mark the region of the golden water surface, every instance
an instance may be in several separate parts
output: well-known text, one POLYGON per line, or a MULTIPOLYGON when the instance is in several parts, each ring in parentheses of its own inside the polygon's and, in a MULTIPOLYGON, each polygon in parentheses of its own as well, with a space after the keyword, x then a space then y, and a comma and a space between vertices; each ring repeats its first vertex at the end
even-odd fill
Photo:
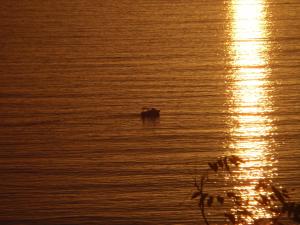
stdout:
MULTIPOLYGON (((207 163, 221 156, 235 154, 247 160, 235 174, 235 190, 241 193, 249 203, 244 205, 259 218, 271 216, 254 201, 259 194, 254 188, 258 180, 268 178, 286 188, 300 189, 300 76, 300 0, 294 0, 168 0, 67 0, 61 1, 21 0, 17 1, 2 1, 0 7, 0 172, 0 224, 19 225, 126 225, 137 224, 146 225, 203 224, 197 201, 190 199, 194 189, 194 178, 200 176, 207 168, 207 163), (161 110, 161 116, 157 123, 143 123, 139 115, 143 107, 154 107, 161 110)), ((224 224, 224 215, 222 207, 211 207, 209 218, 210 224, 224 224)), ((223 191, 224 185, 220 182, 206 192, 223 191)), ((295 201, 300 201, 300 196, 297 192, 295 201)), ((247 217, 249 225, 254 222, 247 217)))

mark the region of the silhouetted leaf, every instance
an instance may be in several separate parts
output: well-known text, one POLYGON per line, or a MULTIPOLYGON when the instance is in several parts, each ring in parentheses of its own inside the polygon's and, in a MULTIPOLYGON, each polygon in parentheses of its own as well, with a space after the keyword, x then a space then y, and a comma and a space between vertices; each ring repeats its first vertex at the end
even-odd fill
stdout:
POLYGON ((219 167, 223 168, 224 166, 223 160, 221 159, 220 158, 217 162, 219 167))
MULTIPOLYGON (((274 217, 268 220, 271 220, 267 222, 270 222, 266 224, 267 223, 263 223, 263 225, 266 225, 264 224, 269 225, 285 225, 285 223, 281 223, 279 220, 279 217, 274 217)), ((292 225, 291 223, 290 225, 292 225)))
POLYGON ((223 160, 224 165, 226 170, 229 172, 230 172, 230 169, 228 164, 227 157, 224 157, 223 160))
POLYGON ((235 202, 236 205, 241 206, 242 206, 242 202, 243 203, 240 199, 236 199, 235 202))
POLYGON ((235 198, 236 196, 237 195, 233 192, 227 192, 227 197, 231 198, 235 198))
POLYGON ((216 163, 208 163, 209 167, 216 172, 218 171, 218 164, 216 163))
POLYGON ((231 164, 237 165, 238 163, 235 157, 233 156, 229 157, 228 160, 229 160, 231 164))
POLYGON ((258 198, 254 198, 254 200, 263 205, 263 203, 262 199, 258 198))
POLYGON ((269 196, 271 197, 270 198, 274 201, 276 201, 277 200, 275 196, 273 194, 269 196))
POLYGON ((259 219, 255 219, 254 221, 254 225, 261 225, 264 221, 264 219, 260 219, 262 218, 259 219))
POLYGON ((200 197, 201 192, 197 191, 198 192, 194 192, 192 195, 191 199, 194 199, 198 197, 199 195, 200 197))
POLYGON ((213 196, 209 196, 208 201, 207 199, 207 203, 208 207, 211 207, 213 203, 214 197, 213 196))
POLYGON ((293 220, 298 223, 300 223, 300 204, 296 204, 295 206, 294 204, 294 215, 293 220))
POLYGON ((271 187, 273 192, 279 201, 283 204, 285 203, 285 201, 284 197, 281 193, 276 187, 272 185, 271 187))
POLYGON ((261 189, 261 188, 265 190, 268 188, 268 185, 265 180, 259 180, 259 181, 255 188, 257 190, 261 189))
POLYGON ((224 197, 222 197, 218 195, 217 197, 217 201, 222 205, 224 204, 224 197))
POLYGON ((283 211, 284 213, 286 212, 288 213, 288 217, 290 218, 294 215, 295 211, 295 203, 293 202, 289 202, 291 203, 285 203, 283 207, 283 211))
POLYGON ((282 191, 282 195, 286 198, 290 198, 290 197, 287 193, 283 193, 282 191))
POLYGON ((292 207, 289 207, 288 210, 288 217, 291 218, 293 216, 294 210, 292 207))
POLYGON ((241 214, 247 216, 252 217, 253 215, 253 213, 245 209, 241 211, 241 214))
POLYGON ((209 162, 208 164, 211 169, 214 170, 214 168, 213 163, 209 162))
POLYGON ((269 210, 274 213, 279 214, 279 213, 283 213, 283 208, 273 207, 272 206, 269 210))
POLYGON ((245 161, 241 158, 235 155, 233 155, 229 157, 229 161, 233 164, 237 166, 241 163, 245 161))
POLYGON ((236 220, 235 221, 235 216, 233 214, 229 213, 225 213, 224 216, 228 218, 232 224, 235 224, 236 220))
POLYGON ((272 220, 272 224, 277 225, 286 225, 284 224, 279 221, 278 222, 278 218, 273 218, 272 220))
POLYGON ((266 195, 264 195, 260 194, 261 199, 261 203, 264 205, 270 204, 269 203, 270 201, 266 195))

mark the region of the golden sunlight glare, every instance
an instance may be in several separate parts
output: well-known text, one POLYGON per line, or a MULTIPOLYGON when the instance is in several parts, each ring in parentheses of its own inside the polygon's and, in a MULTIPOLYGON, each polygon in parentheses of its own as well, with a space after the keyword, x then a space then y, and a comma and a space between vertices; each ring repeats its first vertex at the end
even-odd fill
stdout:
MULTIPOLYGON (((270 73, 268 67, 268 46, 267 39, 268 35, 265 20, 266 8, 264 0, 233 0, 231 7, 232 19, 231 38, 232 68, 233 66, 231 94, 232 96, 231 103, 231 108, 232 120, 234 125, 231 131, 232 140, 229 147, 236 152, 235 153, 248 160, 242 164, 239 172, 236 176, 236 180, 240 183, 236 188, 248 203, 245 207, 259 218, 272 217, 265 210, 257 205, 255 198, 260 194, 254 189, 259 179, 263 179, 272 178, 275 173, 273 168, 272 153, 270 149, 271 141, 265 137, 271 136, 273 130, 272 121, 266 114, 272 111, 272 101, 268 91, 271 87, 268 77, 270 73)), ((253 222, 251 218, 245 218, 250 225, 253 222)))

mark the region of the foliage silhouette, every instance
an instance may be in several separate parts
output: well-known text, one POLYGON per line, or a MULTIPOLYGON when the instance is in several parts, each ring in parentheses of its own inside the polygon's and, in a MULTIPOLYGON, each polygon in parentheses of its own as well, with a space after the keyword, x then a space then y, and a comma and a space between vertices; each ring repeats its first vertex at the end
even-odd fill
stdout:
MULTIPOLYGON (((195 180, 194 185, 196 189, 190 198, 197 200, 199 209, 206 225, 210 225, 207 215, 207 209, 213 207, 215 208, 221 206, 225 207, 224 212, 224 216, 231 224, 236 225, 250 224, 259 225, 263 224, 272 225, 283 225, 283 219, 289 219, 294 224, 300 224, 300 204, 293 201, 291 201, 289 193, 286 189, 276 187, 270 180, 264 179, 259 180, 255 187, 255 191, 259 193, 257 198, 254 199, 256 205, 263 208, 268 213, 270 218, 257 218, 255 214, 246 207, 249 203, 249 199, 244 197, 233 188, 226 188, 227 190, 221 193, 208 193, 206 187, 210 184, 214 183, 210 176, 220 176, 225 179, 231 176, 234 170, 238 169, 241 163, 245 163, 243 159, 234 155, 222 157, 213 162, 208 163, 209 167, 205 174, 201 176, 200 181, 195 180), (225 205, 226 203, 234 207, 235 211, 226 209, 225 205)), ((223 181, 222 185, 226 185, 226 181, 223 181)))

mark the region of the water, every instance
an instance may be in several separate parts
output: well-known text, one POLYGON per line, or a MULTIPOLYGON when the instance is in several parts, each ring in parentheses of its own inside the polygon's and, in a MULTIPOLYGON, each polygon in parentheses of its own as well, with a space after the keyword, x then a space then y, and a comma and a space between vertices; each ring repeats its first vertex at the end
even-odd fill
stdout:
MULTIPOLYGON (((251 0, 246 2, 256 8, 252 11, 241 1, 173 1, 144 0, 134 1, 24 1, 16 3, 6 1, 0 5, 1 48, 0 57, 0 127, 0 177, 2 182, 0 188, 0 222, 4 224, 203 224, 195 201, 189 200, 193 189, 193 179, 206 168, 207 163, 222 155, 235 154, 250 158, 249 164, 245 164, 243 168, 251 173, 241 179, 241 192, 248 188, 244 183, 249 180, 256 181, 260 177, 268 177, 285 187, 298 189, 300 185, 299 165, 300 97, 300 44, 300 5, 299 1, 251 0), (155 121, 142 122, 138 114, 143 106, 153 106, 161 109, 161 118, 155 121)), ((300 193, 294 192, 295 199, 300 200, 300 193)))

